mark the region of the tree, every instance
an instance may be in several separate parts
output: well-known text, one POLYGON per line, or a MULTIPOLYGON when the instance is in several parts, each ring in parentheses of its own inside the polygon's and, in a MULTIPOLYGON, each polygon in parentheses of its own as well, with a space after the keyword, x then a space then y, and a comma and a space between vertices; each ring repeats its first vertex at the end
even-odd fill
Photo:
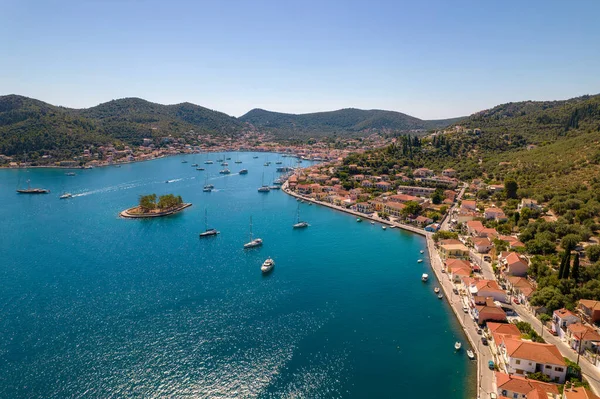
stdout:
POLYGON ((506 178, 504 182, 504 186, 506 198, 509 199, 513 198, 517 198, 517 194, 518 186, 517 182, 514 179, 510 178, 506 178))
POLYGON ((572 251, 577 245, 580 242, 581 238, 579 235, 575 234, 566 234, 561 241, 561 247, 566 251, 572 251))
POLYGON ((580 262, 579 257, 579 253, 576 253, 574 258, 573 265, 571 273, 571 277, 576 283, 579 279, 579 266, 580 262))
POLYGON ((444 197, 443 190, 442 190, 438 188, 432 193, 431 198, 433 204, 441 204, 444 199, 444 197))
POLYGON ((406 216, 413 215, 413 216, 418 215, 421 211, 421 206, 418 202, 414 201, 408 201, 404 203, 405 207, 402 210, 402 215, 406 217, 406 216))
POLYGON ((450 239, 458 239, 458 234, 459 233, 441 230, 433 234, 433 239, 436 243, 441 240, 450 239))
POLYGON ((547 375, 542 373, 543 372, 534 372, 536 373, 531 373, 527 375, 527 378, 540 381, 543 382, 549 383, 552 382, 552 379, 548 376, 547 375))
POLYGON ((518 225, 520 218, 520 213, 517 211, 516 210, 513 216, 514 220, 514 224, 517 225, 518 225))
POLYGON ((570 259, 571 253, 567 251, 566 256, 564 270, 561 279, 567 279, 569 278, 570 270, 570 259))
POLYGON ((599 260, 600 260, 600 245, 591 245, 586 248, 586 255, 591 262, 595 262, 599 260))
POLYGON ((148 212, 151 210, 155 209, 157 205, 156 202, 157 197, 156 194, 149 194, 151 195, 146 195, 140 196, 139 203, 140 209, 141 207, 144 212, 148 212))

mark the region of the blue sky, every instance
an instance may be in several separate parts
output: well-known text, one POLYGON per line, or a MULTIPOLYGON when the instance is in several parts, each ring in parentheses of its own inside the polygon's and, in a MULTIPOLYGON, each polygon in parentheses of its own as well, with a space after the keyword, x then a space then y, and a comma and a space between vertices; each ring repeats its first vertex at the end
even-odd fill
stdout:
POLYGON ((136 97, 167 104, 187 101, 238 116, 254 108, 297 113, 330 110, 349 107, 389 109, 428 119, 466 115, 508 101, 561 99, 600 92, 600 1, 507 0, 503 1, 311 1, 168 1, 2 0, 0 20, 0 94, 18 93, 63 106, 86 107, 117 98, 136 97))

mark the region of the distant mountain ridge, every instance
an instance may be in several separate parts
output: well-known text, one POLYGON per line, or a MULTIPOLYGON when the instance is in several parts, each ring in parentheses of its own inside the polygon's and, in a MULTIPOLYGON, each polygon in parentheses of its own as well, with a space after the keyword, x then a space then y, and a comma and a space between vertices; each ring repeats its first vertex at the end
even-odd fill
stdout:
POLYGON ((247 122, 258 128, 266 129, 278 136, 308 135, 312 134, 318 136, 333 134, 358 136, 366 132, 397 132, 416 131, 443 128, 466 117, 427 121, 400 112, 380 110, 364 110, 352 108, 347 108, 334 111, 300 114, 294 114, 274 112, 261 109, 254 109, 239 118, 242 122, 247 122))

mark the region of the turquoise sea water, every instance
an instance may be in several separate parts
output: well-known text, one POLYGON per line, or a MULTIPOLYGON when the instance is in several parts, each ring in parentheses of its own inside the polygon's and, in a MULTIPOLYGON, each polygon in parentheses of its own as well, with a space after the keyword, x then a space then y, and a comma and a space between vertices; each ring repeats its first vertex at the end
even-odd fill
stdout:
POLYGON ((421 236, 357 222, 353 216, 301 203, 301 216, 312 225, 305 230, 292 230, 298 202, 282 192, 257 193, 264 170, 266 183, 272 181, 278 156, 270 153, 271 167, 263 167, 266 154, 241 153, 242 164, 234 164, 237 155, 229 153, 231 176, 218 175, 221 165, 203 165, 206 155, 188 156, 186 165, 177 157, 114 167, 75 171, 77 176, 67 177, 64 170, 0 170, 0 398, 173 398, 376 398, 469 398, 476 372, 463 353, 454 354, 453 344, 458 339, 467 344, 448 306, 432 293, 435 280, 423 285, 419 278, 430 266, 416 262, 426 244, 421 236), (154 220, 120 220, 118 212, 135 204, 140 194, 176 193, 195 205, 176 216, 154 220), (29 178, 33 185, 53 190, 50 195, 16 195, 15 189, 29 178), (255 236, 265 240, 262 248, 244 251, 241 246, 248 241, 250 215, 253 219, 255 236), (209 225, 221 231, 220 236, 199 240, 198 233, 204 229, 204 208, 208 210, 209 225), (260 265, 270 255, 277 263, 271 275, 261 276, 260 265), (211 193, 201 192, 207 174, 216 189, 211 193), (71 200, 58 200, 62 190, 76 194, 71 200), (195 162, 208 170, 197 171, 190 165, 195 162), (237 175, 240 168, 249 168, 249 175, 237 175))

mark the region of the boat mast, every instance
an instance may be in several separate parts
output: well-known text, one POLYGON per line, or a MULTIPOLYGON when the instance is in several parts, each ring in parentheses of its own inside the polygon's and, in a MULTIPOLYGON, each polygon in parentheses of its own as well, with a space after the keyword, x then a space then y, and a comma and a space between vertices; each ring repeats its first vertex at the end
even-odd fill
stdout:
POLYGON ((250 216, 250 238, 249 242, 252 242, 253 240, 252 225, 252 216, 250 216))
POLYGON ((208 231, 207 216, 207 210, 205 207, 205 231, 208 231))

